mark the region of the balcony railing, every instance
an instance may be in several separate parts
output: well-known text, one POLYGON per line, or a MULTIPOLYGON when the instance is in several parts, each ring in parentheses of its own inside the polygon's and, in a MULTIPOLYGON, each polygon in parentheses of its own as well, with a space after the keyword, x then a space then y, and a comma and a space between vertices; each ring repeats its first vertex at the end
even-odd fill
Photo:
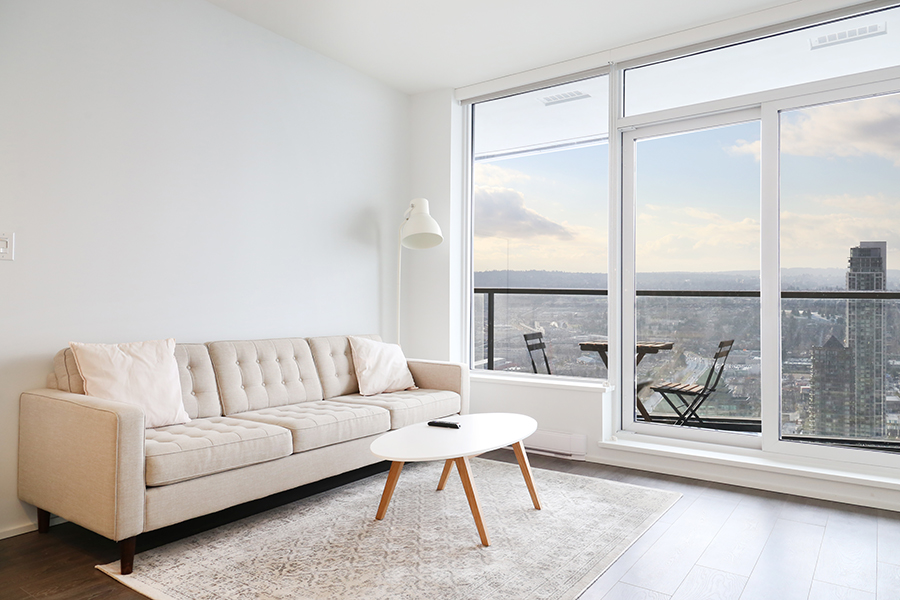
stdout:
MULTIPOLYGON (((608 290, 577 288, 517 288, 475 287, 473 293, 486 295, 486 369, 494 370, 495 301, 498 294, 507 295, 552 295, 604 297, 608 295, 608 290)), ((781 291, 781 299, 863 299, 900 300, 900 292, 868 291, 781 291)), ((700 297, 760 298, 760 292, 752 290, 734 290, 730 291, 714 290, 638 290, 634 293, 639 297, 678 297, 683 298, 700 297)))
MULTIPOLYGON (((821 321, 825 320, 815 311, 821 311, 832 319, 832 327, 841 341, 844 337, 842 320, 845 315, 845 303, 855 301, 887 300, 894 307, 887 317, 884 330, 897 330, 891 323, 899 323, 900 315, 900 291, 868 291, 830 290, 816 291, 784 290, 780 293, 784 318, 789 318, 792 307, 802 315, 812 315, 821 321), (830 305, 829 312, 825 313, 823 307, 830 305)), ((498 296, 545 296, 549 297, 574 296, 605 298, 609 295, 607 290, 578 288, 528 288, 476 287, 474 293, 484 297, 483 329, 479 333, 479 341, 483 343, 482 368, 493 370, 498 367, 494 350, 498 347, 496 336, 498 296)), ((713 326, 706 334, 706 343, 717 341, 716 336, 723 335, 728 338, 733 337, 746 347, 756 348, 755 357, 758 362, 759 322, 748 324, 742 322, 742 317, 728 317, 729 306, 746 312, 755 310, 758 319, 758 303, 748 305, 739 301, 735 303, 709 305, 716 314, 711 320, 719 319, 717 332, 713 326), (745 325, 744 334, 736 329, 745 325)), ((684 299, 688 304, 673 304, 667 301, 664 305, 655 304, 656 307, 665 306, 672 324, 678 320, 680 311, 687 307, 698 307, 689 300, 693 298, 746 299, 750 301, 761 298, 758 290, 679 290, 637 290, 636 295, 643 306, 646 301, 652 302, 652 298, 684 299)), ((874 437, 853 439, 845 436, 819 435, 809 432, 802 432, 799 427, 795 430, 785 429, 782 439, 818 443, 839 444, 883 449, 896 448, 897 442, 874 437)), ((722 412, 708 419, 713 427, 730 430, 760 431, 759 412, 744 413, 745 406, 737 406, 735 411, 733 406, 731 412, 722 412)), ((653 324, 652 318, 641 324, 639 316, 638 335, 640 339, 666 339, 679 343, 683 347, 688 338, 695 347, 693 351, 696 355, 697 342, 702 340, 692 328, 683 325, 680 331, 665 329, 666 323, 658 320, 656 326, 658 335, 648 334, 648 323, 653 324)), ((794 377, 798 370, 809 369, 809 358, 812 348, 822 345, 825 339, 809 343, 805 340, 797 348, 789 347, 785 340, 785 377, 794 377), (807 356, 798 360, 805 365, 791 364, 791 356, 807 356)), ((758 406, 759 395, 758 378, 750 384, 756 386, 755 390, 738 384, 736 394, 750 394, 754 396, 753 402, 758 406)), ((533 313, 540 311, 543 315, 542 321, 550 321, 554 312, 553 307, 540 308, 540 302, 531 303, 533 313)), ((900 382, 900 351, 889 356, 891 364, 897 363, 895 379, 900 382)), ((665 423, 672 419, 670 415, 654 412, 652 416, 655 422, 665 423)), ((513 313, 513 306, 500 304, 500 319, 504 318, 503 311, 505 305, 509 319, 513 313)), ((603 306, 590 305, 582 311, 604 312, 603 306)), ((786 413, 806 408, 793 408, 787 404, 787 395, 782 410, 786 413)), ((564 351, 569 353, 578 352, 576 344, 566 344, 564 351), (572 350, 568 345, 573 345, 576 350, 572 350)), ((517 368, 515 359, 511 367, 531 371, 530 364, 524 368, 520 359, 517 368)), ((795 407, 806 407, 808 400, 800 400, 799 391, 795 407)), ((500 340, 500 348, 515 338, 507 333, 507 337, 500 340)), ((598 337, 604 337, 605 327, 595 328, 598 337)), ((590 337, 591 330, 582 331, 581 340, 590 337)), ((646 319, 647 311, 638 306, 638 313, 646 319)), ((504 348, 510 353, 516 346, 512 343, 504 348)), ((899 390, 888 392, 886 387, 886 394, 900 395, 899 390)), ((596 375, 580 374, 589 377, 602 376, 603 370, 596 375)), ((557 352, 563 351, 563 347, 557 344, 557 352)), ((519 327, 515 323, 507 331, 519 327)), ((657 360, 668 360, 670 355, 657 360)), ((736 366, 734 368, 750 368, 745 366, 736 366)), ((885 437, 894 439, 894 434, 885 437)), ((791 427, 785 419, 786 426, 791 427)), ((748 381, 754 378, 744 378, 748 381)))

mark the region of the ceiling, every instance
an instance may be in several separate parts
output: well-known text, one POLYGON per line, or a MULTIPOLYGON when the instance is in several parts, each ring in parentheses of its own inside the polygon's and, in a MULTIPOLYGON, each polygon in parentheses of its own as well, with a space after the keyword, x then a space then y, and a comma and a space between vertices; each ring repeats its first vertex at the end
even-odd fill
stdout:
POLYGON ((410 94, 466 86, 712 23, 784 5, 793 5, 795 15, 853 4, 858 0, 544 0, 207 0, 225 10, 410 94))

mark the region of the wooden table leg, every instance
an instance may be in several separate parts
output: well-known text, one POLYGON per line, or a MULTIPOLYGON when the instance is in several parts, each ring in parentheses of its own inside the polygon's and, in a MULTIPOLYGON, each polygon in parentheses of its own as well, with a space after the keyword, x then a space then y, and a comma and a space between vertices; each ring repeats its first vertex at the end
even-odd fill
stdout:
POLYGON ((635 400, 637 409, 645 421, 652 422, 652 419, 649 413, 644 406, 641 400, 636 395, 635 400))
POLYGON ((454 463, 454 459, 448 459, 445 463, 438 485, 437 489, 438 491, 443 490, 445 486, 454 463))
POLYGON ((392 496, 404 464, 402 461, 394 461, 391 466, 382 497, 376 516, 376 520, 382 520, 384 517, 392 496))
POLYGON ((539 498, 535 488, 530 466, 523 444, 519 441, 512 445, 518 462, 530 494, 535 509, 540 510, 541 506, 539 498))
POLYGON ((488 547, 490 544, 489 538, 485 528, 473 481, 471 475, 470 465, 467 457, 454 458, 464 487, 469 504, 472 513, 483 545, 488 547))

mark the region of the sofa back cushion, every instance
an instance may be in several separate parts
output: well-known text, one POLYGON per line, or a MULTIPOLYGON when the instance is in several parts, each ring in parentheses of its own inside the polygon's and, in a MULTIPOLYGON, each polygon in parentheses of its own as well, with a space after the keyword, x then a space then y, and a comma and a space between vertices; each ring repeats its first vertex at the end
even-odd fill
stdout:
MULTIPOLYGON (((353 361, 351 348, 348 336, 328 336, 309 338, 308 340, 315 362, 325 399, 351 394, 359 393, 359 388, 353 361)), ((362 335, 354 337, 359 337, 381 341, 380 335, 362 335)))
POLYGON ((182 396, 184 407, 192 419, 222 416, 222 409, 217 387, 216 378, 209 352, 205 344, 176 344, 175 357, 178 364, 182 390, 182 396))
POLYGON ((305 339, 299 338, 266 340, 210 342, 208 347, 218 382, 225 415, 323 399, 322 391, 309 345, 305 339))
MULTIPOLYGON (((204 344, 176 344, 175 353, 181 385, 183 405, 191 419, 214 417, 222 414, 213 368, 207 348, 204 344)), ((58 352, 54 358, 54 373, 48 379, 48 387, 72 393, 85 394, 84 381, 79 373, 71 347, 58 352)))
POLYGON ((58 352, 54 358, 54 372, 52 376, 48 378, 48 387, 54 389, 77 394, 85 394, 84 385, 84 381, 79 372, 75 361, 74 354, 69 347, 58 352))

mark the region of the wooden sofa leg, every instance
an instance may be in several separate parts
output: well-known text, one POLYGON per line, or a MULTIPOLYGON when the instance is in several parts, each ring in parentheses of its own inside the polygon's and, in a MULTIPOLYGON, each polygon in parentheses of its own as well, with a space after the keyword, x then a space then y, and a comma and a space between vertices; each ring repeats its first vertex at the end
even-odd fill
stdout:
POLYGON ((120 571, 122 575, 127 575, 132 573, 136 548, 136 536, 135 536, 119 541, 120 555, 120 571))
POLYGON ((38 525, 38 529, 39 533, 48 533, 50 525, 50 516, 51 516, 49 512, 40 508, 37 508, 38 525))

